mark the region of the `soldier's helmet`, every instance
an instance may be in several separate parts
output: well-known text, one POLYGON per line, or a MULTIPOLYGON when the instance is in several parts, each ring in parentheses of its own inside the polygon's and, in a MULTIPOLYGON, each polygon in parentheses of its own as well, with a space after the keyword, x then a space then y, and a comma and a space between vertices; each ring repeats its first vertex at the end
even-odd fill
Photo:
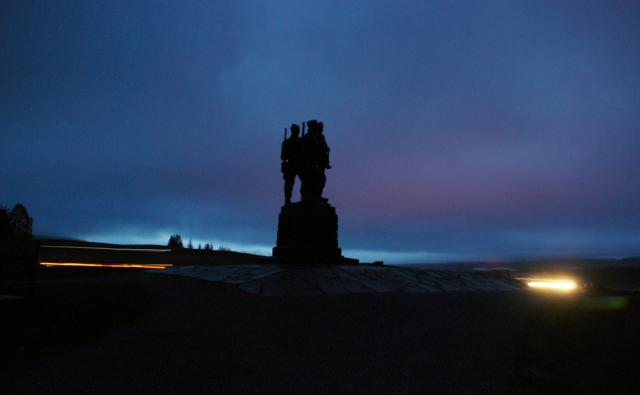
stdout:
POLYGON ((310 120, 306 122, 309 131, 311 132, 314 131, 314 133, 317 129, 318 125, 318 121, 314 119, 315 120, 310 120))
POLYGON ((300 127, 296 124, 292 124, 290 128, 291 130, 291 134, 294 135, 298 135, 300 131, 300 127))

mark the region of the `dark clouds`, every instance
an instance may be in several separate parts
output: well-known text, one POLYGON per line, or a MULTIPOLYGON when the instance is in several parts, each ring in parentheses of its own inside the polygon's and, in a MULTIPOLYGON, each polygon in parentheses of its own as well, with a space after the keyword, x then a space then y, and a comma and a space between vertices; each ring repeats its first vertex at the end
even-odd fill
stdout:
POLYGON ((416 253, 408 259, 443 257, 569 254, 627 255, 640 252, 640 176, 635 157, 639 149, 640 91, 640 8, 631 2, 387 2, 150 2, 3 2, 0 11, 0 114, 2 126, 0 200, 6 204, 23 201, 36 217, 35 232, 126 241, 163 239, 169 232, 251 248, 267 247, 274 242, 281 187, 277 157, 282 127, 312 117, 324 120, 334 159, 327 192, 341 215, 341 241, 349 249, 416 253))

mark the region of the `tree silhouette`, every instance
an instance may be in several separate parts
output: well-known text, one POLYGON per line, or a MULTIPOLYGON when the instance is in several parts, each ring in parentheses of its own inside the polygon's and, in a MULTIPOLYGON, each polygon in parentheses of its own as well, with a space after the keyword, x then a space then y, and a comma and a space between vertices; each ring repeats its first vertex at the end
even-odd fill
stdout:
POLYGON ((179 234, 175 234, 170 236, 167 246, 173 250, 184 249, 181 236, 179 234))

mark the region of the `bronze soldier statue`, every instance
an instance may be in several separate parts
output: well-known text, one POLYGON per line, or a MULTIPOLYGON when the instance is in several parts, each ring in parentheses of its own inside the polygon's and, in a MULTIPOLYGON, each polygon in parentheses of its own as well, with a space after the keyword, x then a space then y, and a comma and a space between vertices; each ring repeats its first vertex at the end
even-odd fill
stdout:
POLYGON ((301 140, 301 151, 302 155, 301 170, 301 178, 302 182, 301 191, 301 196, 303 201, 316 201, 327 202, 327 199, 323 198, 322 195, 326 182, 325 170, 331 168, 329 161, 329 154, 330 150, 323 134, 323 123, 315 120, 311 120, 307 122, 308 132, 301 140))
POLYGON ((281 172, 283 173, 284 185, 285 205, 290 204, 296 176, 300 176, 300 172, 301 140, 299 136, 300 129, 298 125, 292 123, 291 128, 291 136, 287 139, 285 130, 285 139, 282 144, 281 151, 281 172))

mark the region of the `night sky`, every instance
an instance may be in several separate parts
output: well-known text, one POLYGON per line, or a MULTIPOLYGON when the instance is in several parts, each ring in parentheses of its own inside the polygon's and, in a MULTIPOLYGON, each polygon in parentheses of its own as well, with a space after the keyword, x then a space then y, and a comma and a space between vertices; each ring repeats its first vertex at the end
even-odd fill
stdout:
POLYGON ((284 127, 312 118, 322 120, 333 157, 326 192, 340 216, 340 242, 347 256, 398 262, 557 256, 621 257, 640 253, 640 3, 632 1, 237 1, 3 1, 0 5, 0 204, 11 207, 18 202, 24 203, 34 218, 34 234, 126 243, 165 243, 172 232, 200 242, 265 253, 275 244, 277 217, 283 200, 279 153, 284 127))

